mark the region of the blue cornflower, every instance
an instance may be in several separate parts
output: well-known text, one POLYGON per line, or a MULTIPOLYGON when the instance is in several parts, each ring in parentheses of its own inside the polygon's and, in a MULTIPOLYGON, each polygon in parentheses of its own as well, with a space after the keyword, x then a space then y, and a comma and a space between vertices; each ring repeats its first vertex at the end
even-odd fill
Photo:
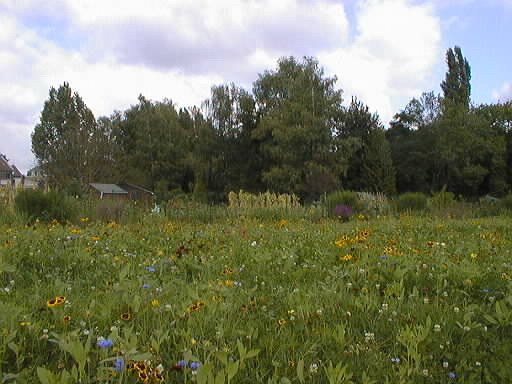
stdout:
POLYGON ((150 285, 148 283, 144 283, 142 287, 142 288, 146 289, 150 288, 150 285))
POLYGON ((450 379, 455 379, 457 378, 457 374, 454 372, 450 372, 449 371, 448 376, 450 379))
POLYGON ((113 345, 113 341, 110 339, 99 338, 97 342, 97 346, 103 349, 111 348, 113 345))
POLYGON ((176 366, 180 368, 185 368, 187 366, 188 362, 185 360, 181 360, 177 362, 176 366))
POLYGON ((194 371, 198 369, 201 365, 201 363, 196 361, 192 361, 194 362, 191 362, 189 366, 190 366, 190 368, 194 371))
POLYGON ((146 266, 146 270, 149 272, 153 272, 152 273, 156 271, 156 268, 153 266, 148 266, 147 268, 146 266))
POLYGON ((125 365, 124 359, 119 357, 115 360, 115 363, 114 368, 116 372, 120 372, 124 371, 125 365))

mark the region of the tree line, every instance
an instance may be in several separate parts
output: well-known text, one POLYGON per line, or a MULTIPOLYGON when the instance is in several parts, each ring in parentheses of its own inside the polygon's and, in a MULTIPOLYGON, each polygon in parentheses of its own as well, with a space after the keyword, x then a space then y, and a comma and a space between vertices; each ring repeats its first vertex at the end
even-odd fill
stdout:
POLYGON ((287 57, 279 60, 276 68, 259 74, 250 92, 233 83, 211 87, 211 96, 199 106, 179 109, 171 100, 153 101, 139 95, 138 103, 124 111, 96 119, 79 95, 66 82, 57 89, 52 87, 32 136, 32 149, 51 186, 76 194, 86 192, 89 182, 127 182, 153 189, 163 201, 178 193, 194 193, 198 198, 221 202, 231 190, 288 192, 297 194, 305 201, 313 201, 323 194, 340 189, 380 192, 390 195, 410 191, 430 193, 444 189, 469 198, 489 194, 500 196, 510 191, 512 186, 512 106, 511 102, 476 106, 471 104, 471 69, 459 46, 448 50, 446 56, 448 68, 441 85, 442 95, 426 92, 411 101, 396 114, 386 130, 377 114, 354 96, 346 106, 343 102, 342 91, 336 87, 337 77, 328 77, 316 59, 287 57))

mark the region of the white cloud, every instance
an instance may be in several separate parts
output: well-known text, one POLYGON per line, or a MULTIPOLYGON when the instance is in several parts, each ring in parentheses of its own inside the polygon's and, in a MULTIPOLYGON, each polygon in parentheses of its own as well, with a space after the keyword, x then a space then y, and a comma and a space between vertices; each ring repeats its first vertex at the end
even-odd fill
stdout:
POLYGON ((502 86, 497 90, 493 91, 492 95, 494 100, 498 102, 503 102, 512 101, 512 83, 508 82, 504 82, 502 86))
POLYGON ((361 2, 358 7, 356 35, 350 43, 335 51, 323 53, 320 57, 320 62, 325 63, 329 71, 338 75, 340 85, 345 91, 345 95, 356 95, 372 109, 378 111, 384 123, 388 122, 392 117, 410 98, 417 96, 427 88, 433 68, 442 56, 440 48, 441 36, 441 24, 432 7, 428 5, 417 5, 405 0, 367 0, 361 2))
MULTIPOLYGON (((119 62, 140 65, 155 69, 179 68, 186 73, 218 73, 230 76, 232 67, 241 73, 245 66, 246 59, 263 50, 270 55, 313 55, 320 49, 332 49, 347 36, 348 24, 343 5, 321 0, 304 1, 300 0, 199 0, 193 1, 171 0, 153 0, 148 3, 135 0, 112 0, 104 2, 100 8, 92 2, 70 0, 66 3, 71 16, 87 39, 85 46, 91 56, 96 58, 104 52, 110 52, 119 62)), ((250 71, 246 71, 246 77, 254 75, 250 71)))

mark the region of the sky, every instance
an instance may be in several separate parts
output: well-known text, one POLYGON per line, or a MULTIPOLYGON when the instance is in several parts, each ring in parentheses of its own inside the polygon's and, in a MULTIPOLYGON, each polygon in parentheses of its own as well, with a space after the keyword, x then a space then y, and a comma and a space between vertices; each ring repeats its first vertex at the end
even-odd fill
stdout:
POLYGON ((115 110, 122 111, 137 103, 140 94, 154 101, 170 99, 179 107, 198 105, 209 96, 212 85, 234 82, 250 90, 259 73, 276 68, 277 60, 284 56, 315 56, 328 76, 336 76, 346 104, 355 95, 378 114, 385 125, 413 98, 426 91, 440 92, 440 84, 446 73, 445 54, 447 49, 459 45, 472 68, 472 101, 476 104, 512 100, 512 57, 509 40, 512 33, 512 0, 176 0, 0 0, 0 149, 23 173, 36 164, 31 149, 31 134, 38 121, 50 88, 66 82, 78 93, 97 117, 111 115, 115 110))

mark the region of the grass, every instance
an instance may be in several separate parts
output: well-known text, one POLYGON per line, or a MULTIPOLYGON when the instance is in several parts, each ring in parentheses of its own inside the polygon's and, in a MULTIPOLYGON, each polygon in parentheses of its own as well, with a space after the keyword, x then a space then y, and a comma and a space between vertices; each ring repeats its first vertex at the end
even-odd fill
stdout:
POLYGON ((91 222, 84 219, 78 225, 40 224, 24 226, 16 222, 0 224, 0 379, 4 382, 81 383, 111 383, 162 382, 235 383, 484 383, 511 382, 512 376, 508 364, 512 343, 505 342, 512 329, 512 280, 510 218, 498 217, 466 220, 408 216, 352 219, 349 223, 297 215, 292 218, 221 215, 208 212, 216 220, 189 220, 150 214, 125 224, 91 222))

